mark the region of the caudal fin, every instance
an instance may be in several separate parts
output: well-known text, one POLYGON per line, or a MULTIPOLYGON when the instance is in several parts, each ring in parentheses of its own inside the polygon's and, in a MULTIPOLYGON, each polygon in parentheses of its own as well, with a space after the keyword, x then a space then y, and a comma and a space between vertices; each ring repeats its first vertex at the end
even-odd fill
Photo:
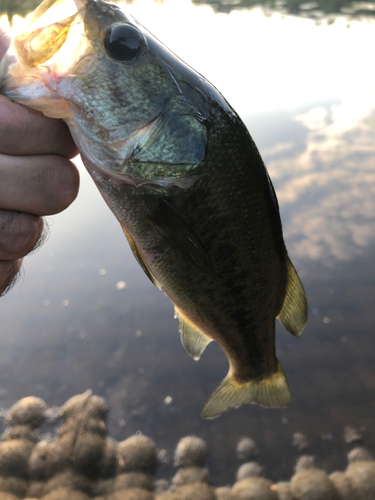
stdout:
POLYGON ((259 381, 254 380, 244 383, 240 383, 236 381, 230 371, 227 376, 213 394, 203 408, 201 415, 204 418, 215 418, 231 408, 236 408, 244 404, 257 404, 268 407, 279 407, 283 408, 287 407, 290 401, 290 393, 288 384, 283 370, 280 363, 277 361, 277 371, 269 377, 259 381))

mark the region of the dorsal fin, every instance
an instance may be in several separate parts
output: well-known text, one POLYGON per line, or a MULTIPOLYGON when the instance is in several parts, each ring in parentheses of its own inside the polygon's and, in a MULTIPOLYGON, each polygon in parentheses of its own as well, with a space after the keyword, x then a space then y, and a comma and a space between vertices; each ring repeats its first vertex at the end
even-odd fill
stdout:
POLYGON ((286 291, 284 302, 281 311, 277 317, 288 332, 297 337, 301 334, 307 321, 308 311, 306 295, 304 289, 296 271, 288 256, 287 258, 287 274, 288 272, 286 291))
POLYGON ((149 269, 134 240, 127 230, 122 226, 121 226, 125 235, 127 239, 134 256, 146 275, 154 285, 158 288, 160 288, 152 274, 149 269))
POLYGON ((175 318, 179 318, 179 329, 181 336, 181 341, 186 350, 191 357, 196 361, 200 359, 201 355, 206 347, 212 340, 204 334, 199 330, 195 328, 193 324, 175 307, 175 318))
POLYGON ((147 217, 163 235, 167 238, 174 248, 177 248, 185 258, 191 262, 199 271, 204 273, 212 281, 217 282, 217 276, 212 262, 210 257, 200 239, 193 229, 177 211, 166 201, 162 200, 160 204, 158 212, 147 217))

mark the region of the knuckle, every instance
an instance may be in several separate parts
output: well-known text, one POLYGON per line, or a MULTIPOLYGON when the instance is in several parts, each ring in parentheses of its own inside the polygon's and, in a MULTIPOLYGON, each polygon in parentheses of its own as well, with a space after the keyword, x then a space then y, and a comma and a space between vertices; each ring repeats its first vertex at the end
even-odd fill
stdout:
POLYGON ((0 210, 0 259, 11 261, 21 258, 28 254, 37 244, 43 232, 43 219, 37 216, 20 212, 16 212, 0 210))

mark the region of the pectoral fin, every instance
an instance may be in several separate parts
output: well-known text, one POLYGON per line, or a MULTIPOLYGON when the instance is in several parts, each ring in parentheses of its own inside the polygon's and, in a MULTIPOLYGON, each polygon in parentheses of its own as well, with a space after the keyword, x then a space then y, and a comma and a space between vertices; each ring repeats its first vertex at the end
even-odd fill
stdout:
POLYGON ((205 405, 201 413, 202 418, 215 418, 231 408, 236 408, 244 404, 252 403, 267 407, 279 407, 283 408, 287 407, 290 401, 290 393, 288 384, 283 369, 278 361, 276 372, 270 376, 262 380, 253 380, 243 383, 236 382, 230 370, 227 376, 213 394, 205 405))
POLYGON ((175 307, 175 318, 179 318, 179 329, 181 336, 181 341, 186 350, 191 357, 196 361, 200 359, 201 355, 206 347, 212 340, 204 334, 194 327, 194 325, 181 313, 175 307))
POLYGON ((129 234, 123 226, 121 226, 126 237, 128 241, 130 247, 137 261, 143 270, 146 275, 155 286, 159 288, 159 287, 155 279, 149 269, 135 242, 131 235, 129 234))
POLYGON ((297 337, 301 334, 307 321, 308 309, 306 295, 303 287, 296 271, 288 256, 287 258, 287 270, 288 274, 285 298, 282 308, 277 318, 278 318, 288 332, 297 337))
POLYGON ((71 26, 76 18, 78 13, 48 26, 36 29, 20 35, 16 37, 13 42, 13 46, 20 60, 28 67, 32 68, 44 63, 56 54, 66 40, 71 26))
POLYGON ((195 232, 191 227, 175 209, 164 200, 160 203, 160 209, 158 213, 148 217, 154 224, 159 231, 169 240, 173 247, 178 249, 184 257, 190 261, 197 269, 207 275, 210 280, 217 282, 217 276, 211 259, 199 238, 195 232))

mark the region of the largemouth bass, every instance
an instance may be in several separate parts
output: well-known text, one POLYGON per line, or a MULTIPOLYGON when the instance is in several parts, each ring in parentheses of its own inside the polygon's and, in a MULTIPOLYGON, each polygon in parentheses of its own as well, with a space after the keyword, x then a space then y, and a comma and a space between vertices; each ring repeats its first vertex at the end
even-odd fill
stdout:
POLYGON ((2 92, 12 100, 43 112, 46 116, 63 119, 68 125, 86 166, 106 202, 120 223, 136 259, 150 280, 174 303, 183 345, 194 359, 198 359, 212 339, 218 342, 229 360, 229 373, 202 409, 202 417, 212 418, 231 408, 250 402, 270 407, 286 407, 290 399, 289 388, 282 368, 275 355, 275 317, 294 335, 299 336, 307 321, 307 305, 305 293, 285 247, 276 195, 264 164, 248 131, 238 116, 215 87, 171 52, 139 23, 116 6, 99 0, 75 0, 75 9, 69 16, 47 25, 43 25, 43 16, 61 2, 54 0, 45 0, 34 14, 29 31, 15 38, 12 46, 18 59, 10 65, 2 92))

